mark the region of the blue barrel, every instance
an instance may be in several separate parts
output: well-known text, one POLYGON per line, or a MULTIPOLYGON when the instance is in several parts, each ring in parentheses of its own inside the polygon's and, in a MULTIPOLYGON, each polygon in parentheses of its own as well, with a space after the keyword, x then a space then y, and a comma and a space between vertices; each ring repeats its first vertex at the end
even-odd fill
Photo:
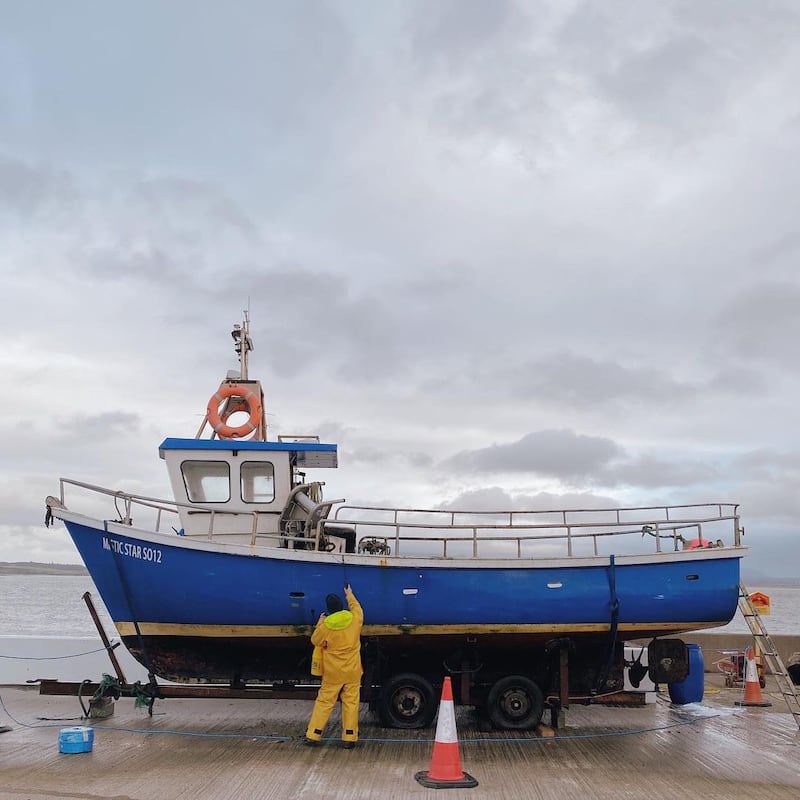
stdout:
POLYGON ((704 692, 704 660, 701 648, 698 644, 686 644, 689 668, 687 677, 683 681, 667 684, 671 701, 675 704, 680 705, 702 701, 704 692))

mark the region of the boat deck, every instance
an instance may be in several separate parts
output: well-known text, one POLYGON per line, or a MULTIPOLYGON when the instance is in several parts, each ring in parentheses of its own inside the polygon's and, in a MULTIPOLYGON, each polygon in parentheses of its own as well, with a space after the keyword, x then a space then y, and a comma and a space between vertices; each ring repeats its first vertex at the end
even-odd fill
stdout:
MULTIPOLYGON (((60 754, 57 747, 60 728, 85 724, 76 698, 40 695, 35 688, 0 687, 0 725, 11 729, 0 734, 0 797, 29 800, 114 798, 118 800, 201 800, 208 797, 234 800, 432 798, 438 793, 415 782, 414 773, 430 768, 434 731, 403 731, 379 729, 363 710, 360 746, 351 751, 341 750, 334 739, 315 749, 301 744, 311 705, 302 701, 212 700, 157 700, 152 718, 129 699, 117 701, 113 717, 90 721, 95 731, 92 753, 60 754)), ((623 800, 627 798, 692 797, 725 800, 740 797, 780 800, 800 797, 800 733, 770 677, 763 695, 774 704, 771 708, 737 708, 741 690, 725 688, 720 676, 708 674, 703 705, 672 706, 666 693, 642 708, 571 707, 556 737, 486 731, 468 709, 458 709, 457 722, 462 768, 480 782, 476 789, 451 789, 447 797, 534 798, 538 800, 623 800)), ((335 737, 339 720, 337 708, 327 731, 335 737)))

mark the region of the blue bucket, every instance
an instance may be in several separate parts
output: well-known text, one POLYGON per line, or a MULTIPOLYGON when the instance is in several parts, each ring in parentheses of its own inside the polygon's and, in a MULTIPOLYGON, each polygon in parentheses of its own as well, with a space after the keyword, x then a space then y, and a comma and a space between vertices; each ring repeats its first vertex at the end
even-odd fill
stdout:
POLYGON ((76 726, 74 727, 64 728, 60 730, 58 740, 60 753, 78 753, 91 752, 93 747, 94 732, 93 728, 85 726, 76 726))
POLYGON ((702 701, 704 692, 704 660, 701 648, 698 644, 686 644, 689 668, 687 677, 682 681, 668 684, 669 695, 672 702, 677 705, 683 705, 702 701))

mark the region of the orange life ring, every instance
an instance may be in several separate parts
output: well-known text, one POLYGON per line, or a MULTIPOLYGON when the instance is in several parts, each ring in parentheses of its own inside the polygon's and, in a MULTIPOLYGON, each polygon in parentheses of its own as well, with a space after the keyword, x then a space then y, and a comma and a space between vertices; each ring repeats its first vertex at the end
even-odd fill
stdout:
POLYGON ((207 419, 212 428, 220 438, 238 438, 246 436, 256 430, 261 422, 262 412, 260 399, 250 388, 236 384, 227 384, 222 386, 210 399, 207 406, 207 419), (249 412, 249 419, 241 425, 235 427, 227 425, 220 417, 220 404, 226 399, 233 397, 241 398, 247 405, 249 412))

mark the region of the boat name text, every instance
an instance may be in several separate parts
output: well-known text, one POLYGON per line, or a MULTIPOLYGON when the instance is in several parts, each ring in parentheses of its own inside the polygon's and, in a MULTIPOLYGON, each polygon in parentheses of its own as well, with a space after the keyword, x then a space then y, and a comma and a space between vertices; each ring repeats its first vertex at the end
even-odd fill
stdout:
POLYGON ((107 537, 103 537, 102 543, 103 549, 109 550, 121 555, 139 559, 156 563, 161 563, 162 557, 161 550, 121 541, 107 537))

